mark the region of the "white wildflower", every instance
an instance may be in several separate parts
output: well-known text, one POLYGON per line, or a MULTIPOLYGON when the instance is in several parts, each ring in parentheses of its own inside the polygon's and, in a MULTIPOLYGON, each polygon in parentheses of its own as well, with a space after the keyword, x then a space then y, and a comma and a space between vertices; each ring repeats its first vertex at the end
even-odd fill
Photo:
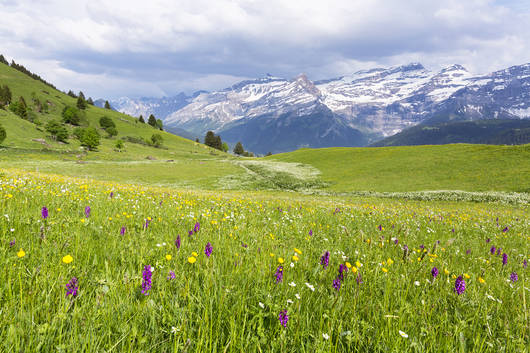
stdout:
POLYGON ((404 338, 408 338, 408 334, 407 334, 404 332, 400 330, 399 331, 400 336, 404 338))

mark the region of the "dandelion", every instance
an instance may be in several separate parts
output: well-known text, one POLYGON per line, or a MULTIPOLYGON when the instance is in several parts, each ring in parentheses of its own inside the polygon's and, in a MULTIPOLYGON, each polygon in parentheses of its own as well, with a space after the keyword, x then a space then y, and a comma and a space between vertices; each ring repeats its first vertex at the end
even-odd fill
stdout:
POLYGON ((76 297, 78 292, 78 281, 76 277, 72 277, 70 281, 66 284, 66 288, 67 292, 66 293, 66 297, 68 297, 70 295, 72 295, 72 297, 76 297))
POLYGON ((63 263, 68 264, 72 262, 73 261, 73 257, 71 255, 67 255, 63 257, 62 260, 63 263))
POLYGON ((507 264, 508 260, 508 255, 505 253, 503 253, 502 258, 502 262, 503 266, 507 264))
POLYGON ((177 249, 180 249, 181 244, 181 240, 180 235, 178 235, 175 241, 175 245, 177 249))
POLYGON ((41 216, 43 219, 47 219, 49 214, 48 211, 47 207, 45 206, 43 206, 41 212, 41 216))
POLYGON ((172 255, 168 254, 165 256, 166 260, 170 261, 172 259, 172 255))
POLYGON ((283 264, 284 263, 284 259, 282 257, 278 257, 278 262, 279 264, 283 264))
POLYGON ((120 230, 120 235, 123 236, 126 232, 126 227, 124 226, 122 226, 120 230))
POLYGON ((447 275, 451 274, 450 273, 445 267, 444 272, 444 274, 447 275))
POLYGON ((329 251, 326 251, 322 256, 320 260, 320 264, 322 265, 325 270, 329 264, 329 259, 330 255, 329 251))
POLYGON ((518 274, 516 272, 512 272, 510 276, 510 280, 513 282, 516 282, 518 279, 518 274))
POLYGON ((295 248, 294 247, 294 251, 299 255, 303 254, 302 253, 299 249, 295 248))
POLYGON ((192 256, 190 257, 188 257, 188 261, 190 264, 194 264, 196 261, 197 260, 196 257, 192 256))
POLYGON ((293 257, 292 255, 292 260, 295 261, 299 261, 299 257, 295 255, 293 257))
POLYGON ((87 218, 90 216, 91 209, 90 206, 86 206, 84 211, 86 219, 87 218))
POLYGON ((19 258, 23 258, 26 254, 24 250, 21 247, 20 249, 17 253, 17 257, 19 258))
POLYGON ((438 276, 439 272, 437 268, 435 267, 433 267, 431 271, 431 274, 433 278, 436 278, 438 276))
POLYGON ((333 288, 334 288, 338 291, 340 290, 341 286, 341 281, 340 277, 338 277, 334 280, 333 281, 333 288))
POLYGON ((465 290, 465 281, 462 276, 460 276, 456 279, 455 283, 455 287, 454 290, 457 294, 458 295, 462 294, 465 290))
POLYGON ((388 269, 384 267, 382 269, 383 272, 387 273, 388 271, 388 269))
POLYGON ((172 280, 176 278, 176 276, 174 272, 175 271, 169 271, 169 273, 167 277, 167 280, 172 280))
POLYGON ((283 278, 283 266, 281 265, 280 264, 277 268, 275 273, 276 283, 278 283, 282 282, 283 278))
POLYGON ((149 290, 151 289, 152 284, 151 280, 152 274, 151 266, 147 265, 146 267, 145 265, 142 275, 143 280, 142 283, 142 289, 141 293, 147 296, 149 294, 149 290))
POLYGON ((206 245, 204 252, 207 257, 210 257, 213 251, 213 248, 210 242, 209 241, 206 245))
POLYGON ((281 325, 285 328, 287 327, 287 322, 288 324, 289 317, 287 313, 287 309, 283 309, 285 310, 280 311, 279 316, 279 320, 281 325))

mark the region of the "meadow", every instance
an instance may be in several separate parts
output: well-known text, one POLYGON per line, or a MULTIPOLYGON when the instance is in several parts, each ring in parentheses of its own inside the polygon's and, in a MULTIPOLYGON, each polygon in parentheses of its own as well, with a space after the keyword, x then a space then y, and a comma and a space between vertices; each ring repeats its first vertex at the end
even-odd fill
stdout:
POLYGON ((173 189, 77 178, 5 168, 0 177, 0 230, 2 237, 0 248, 0 352, 258 352, 525 352, 529 346, 528 262, 530 255, 528 206, 513 204, 399 200, 357 197, 315 196, 294 193, 247 191, 177 191, 173 189))

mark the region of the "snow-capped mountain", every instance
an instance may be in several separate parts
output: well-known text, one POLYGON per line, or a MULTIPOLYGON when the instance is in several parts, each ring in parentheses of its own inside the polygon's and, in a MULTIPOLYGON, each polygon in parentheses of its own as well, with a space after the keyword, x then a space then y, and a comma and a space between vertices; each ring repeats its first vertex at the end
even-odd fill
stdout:
MULTIPOLYGON (((203 136, 207 130, 214 130, 230 142, 242 141, 249 149, 259 153, 285 151, 303 146, 316 147, 332 145, 339 146, 357 146, 373 142, 424 122, 457 119, 462 120, 504 118, 530 118, 530 64, 516 66, 486 75, 474 76, 460 65, 453 65, 436 72, 430 71, 417 62, 408 65, 359 71, 351 75, 338 78, 313 82, 303 74, 289 80, 268 75, 263 78, 242 82, 220 91, 199 93, 191 97, 183 97, 179 107, 169 114, 158 114, 164 121, 164 125, 188 130, 199 136, 203 136)), ((141 111, 148 113, 146 101, 125 100, 120 109, 116 102, 111 102, 118 110, 130 113, 134 107, 136 116, 141 111)), ((163 103, 156 103, 161 112, 170 112, 172 108, 162 109, 163 103)))

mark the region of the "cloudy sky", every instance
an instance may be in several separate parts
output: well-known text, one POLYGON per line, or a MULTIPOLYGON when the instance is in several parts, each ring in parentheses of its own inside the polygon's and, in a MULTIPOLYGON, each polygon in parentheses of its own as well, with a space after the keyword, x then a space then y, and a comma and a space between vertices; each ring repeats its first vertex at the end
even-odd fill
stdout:
POLYGON ((530 62, 530 0, 436 0, 150 0, 32 1, 0 0, 0 53, 10 60, 14 59, 63 90, 83 91, 88 96, 106 98, 173 95, 182 91, 189 93, 200 89, 211 90, 223 88, 243 79, 263 76, 267 73, 288 78, 304 72, 312 79, 330 78, 377 66, 390 66, 419 61, 432 70, 458 62, 474 73, 484 73, 514 65, 530 62))

